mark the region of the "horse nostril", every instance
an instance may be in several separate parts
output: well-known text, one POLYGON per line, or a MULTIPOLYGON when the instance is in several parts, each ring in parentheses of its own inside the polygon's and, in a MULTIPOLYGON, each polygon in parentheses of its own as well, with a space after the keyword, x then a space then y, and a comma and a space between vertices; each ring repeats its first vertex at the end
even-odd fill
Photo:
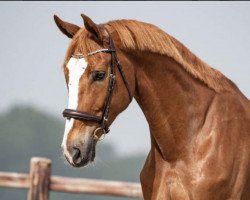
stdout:
POLYGON ((79 148, 75 147, 74 147, 72 152, 73 162, 75 164, 80 164, 82 160, 81 156, 81 152, 79 148))

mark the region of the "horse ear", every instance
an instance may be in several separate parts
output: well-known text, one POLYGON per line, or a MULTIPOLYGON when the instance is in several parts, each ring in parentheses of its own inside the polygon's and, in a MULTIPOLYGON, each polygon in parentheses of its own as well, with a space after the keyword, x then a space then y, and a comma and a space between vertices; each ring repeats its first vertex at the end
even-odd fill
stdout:
POLYGON ((101 42, 103 42, 103 38, 104 34, 103 29, 92 21, 89 17, 83 14, 81 14, 81 16, 83 19, 85 28, 91 33, 101 42))
POLYGON ((64 34, 70 38, 72 38, 80 28, 79 26, 66 22, 61 20, 58 16, 54 15, 54 19, 56 24, 58 27, 62 32, 64 34))

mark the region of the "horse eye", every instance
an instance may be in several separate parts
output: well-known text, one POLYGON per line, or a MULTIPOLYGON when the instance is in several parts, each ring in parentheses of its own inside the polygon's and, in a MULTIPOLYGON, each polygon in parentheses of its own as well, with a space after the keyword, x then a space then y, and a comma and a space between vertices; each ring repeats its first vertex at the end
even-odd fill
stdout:
POLYGON ((92 74, 92 79, 95 81, 102 81, 105 77, 105 72, 103 71, 93 71, 92 74))

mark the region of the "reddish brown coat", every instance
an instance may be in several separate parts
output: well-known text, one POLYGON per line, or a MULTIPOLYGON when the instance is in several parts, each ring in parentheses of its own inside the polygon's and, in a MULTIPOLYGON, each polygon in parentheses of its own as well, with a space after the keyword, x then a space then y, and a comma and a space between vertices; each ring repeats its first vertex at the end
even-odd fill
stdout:
MULTIPOLYGON (((224 200, 250 200, 250 102, 239 90, 234 84, 218 71, 211 68, 192 53, 181 43, 158 28, 152 25, 132 20, 120 20, 112 21, 104 25, 97 25, 88 17, 83 16, 86 29, 82 28, 75 31, 76 25, 72 26, 56 19, 57 25, 67 36, 74 32, 72 41, 65 59, 65 64, 72 54, 80 52, 84 54, 107 46, 107 33, 103 30, 104 26, 110 31, 115 42, 118 56, 122 64, 131 89, 149 124, 151 139, 151 148, 141 174, 141 183, 145 200, 224 200)), ((82 79, 82 90, 78 109, 100 115, 100 109, 106 93, 107 80, 100 85, 90 84, 88 77, 91 71, 97 68, 107 71, 110 64, 110 56, 106 54, 99 54, 88 58, 89 65, 86 77, 82 79)), ((114 96, 112 100, 109 124, 128 106, 129 102, 127 91, 123 84, 120 76, 118 76, 114 96)), ((77 122, 68 140, 69 143, 78 140, 82 133, 78 129, 89 125, 77 122)), ((67 69, 65 75, 67 80, 67 69)))

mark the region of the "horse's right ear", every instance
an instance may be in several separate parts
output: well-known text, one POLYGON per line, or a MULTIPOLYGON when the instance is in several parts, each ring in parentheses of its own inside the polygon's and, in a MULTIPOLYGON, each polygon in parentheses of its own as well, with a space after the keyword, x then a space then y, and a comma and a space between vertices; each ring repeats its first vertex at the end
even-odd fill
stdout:
POLYGON ((79 26, 66 22, 61 20, 58 16, 54 15, 54 19, 56 24, 63 34, 64 34, 70 38, 72 38, 80 28, 79 26))

